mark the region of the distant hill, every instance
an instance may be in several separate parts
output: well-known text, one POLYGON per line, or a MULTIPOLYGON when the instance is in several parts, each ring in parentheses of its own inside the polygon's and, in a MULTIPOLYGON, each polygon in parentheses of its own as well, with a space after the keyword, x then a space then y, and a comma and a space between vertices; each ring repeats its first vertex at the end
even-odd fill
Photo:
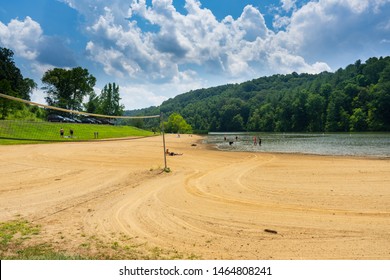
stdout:
MULTIPOLYGON (((179 95, 164 102, 160 106, 125 112, 128 115, 146 115, 163 113, 167 116, 174 112, 180 113, 196 131, 236 131, 314 132, 369 131, 390 131, 390 57, 378 58, 373 57, 363 63, 359 60, 343 69, 341 68, 334 73, 326 72, 318 74, 301 74, 293 73, 285 75, 274 75, 267 77, 263 77, 239 84, 231 84, 208 88, 195 90, 179 95)), ((158 126, 158 121, 138 121, 137 126, 149 128, 158 126)))

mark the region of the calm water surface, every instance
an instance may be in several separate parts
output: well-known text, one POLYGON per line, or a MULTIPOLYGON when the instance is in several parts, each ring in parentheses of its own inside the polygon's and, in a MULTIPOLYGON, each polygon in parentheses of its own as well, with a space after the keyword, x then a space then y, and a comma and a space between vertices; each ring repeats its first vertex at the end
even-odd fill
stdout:
POLYGON ((204 142, 215 145, 220 150, 240 151, 263 152, 303 153, 306 154, 331 155, 365 156, 390 158, 390 133, 330 133, 318 134, 296 133, 209 133, 204 142), (261 146, 255 145, 253 139, 255 136, 257 141, 261 137, 261 146), (233 142, 231 146, 228 142, 233 142), (226 141, 223 139, 226 137, 226 141))

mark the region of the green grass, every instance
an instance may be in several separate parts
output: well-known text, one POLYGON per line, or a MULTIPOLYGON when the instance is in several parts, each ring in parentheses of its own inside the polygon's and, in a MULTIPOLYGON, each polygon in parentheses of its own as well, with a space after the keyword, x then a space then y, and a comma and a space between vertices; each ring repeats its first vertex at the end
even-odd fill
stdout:
POLYGON ((9 245, 17 233, 19 234, 20 238, 25 239, 23 238, 28 238, 29 236, 38 234, 40 230, 40 226, 32 226, 25 220, 14 220, 16 221, 11 221, 7 223, 1 223, 0 226, 0 248, 3 249, 9 245))
POLYGON ((98 260, 102 259, 109 260, 130 260, 128 259, 151 260, 200 259, 200 257, 193 254, 185 254, 173 249, 168 250, 156 247, 150 247, 145 243, 138 243, 134 238, 121 233, 119 237, 112 233, 113 242, 104 241, 95 236, 89 236, 82 234, 83 240, 79 241, 75 241, 62 235, 60 231, 60 240, 51 240, 52 243, 45 241, 42 231, 43 226, 26 220, 20 217, 15 220, 0 222, 0 259, 7 260, 98 260), (78 249, 73 249, 71 253, 67 252, 62 249, 58 249, 58 244, 70 242, 77 246, 78 244, 78 249))
POLYGON ((50 244, 44 243, 25 246, 25 243, 32 239, 36 236, 40 234, 41 229, 41 225, 34 225, 26 220, 22 219, 14 220, 0 223, 0 259, 29 260, 64 260, 83 259, 79 256, 73 256, 60 252, 55 251, 50 244))
POLYGON ((42 122, 16 121, 6 120, 2 120, 0 123, 0 144, 14 144, 37 143, 43 141, 53 142, 60 141, 66 142, 73 141, 81 141, 96 140, 95 136, 97 131, 98 135, 98 139, 127 138, 125 137, 141 137, 152 136, 153 132, 148 131, 129 126, 117 126, 107 125, 85 124, 62 123, 42 122), (60 138, 60 129, 64 128, 64 138, 60 138), (70 132, 71 128, 74 131, 73 138, 70 137, 70 132))

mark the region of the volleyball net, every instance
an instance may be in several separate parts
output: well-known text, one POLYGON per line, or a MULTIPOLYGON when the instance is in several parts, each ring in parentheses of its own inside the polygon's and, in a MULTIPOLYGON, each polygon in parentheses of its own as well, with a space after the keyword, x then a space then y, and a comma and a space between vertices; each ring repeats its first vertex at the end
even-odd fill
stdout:
MULTIPOLYGON (((40 141, 83 141, 103 139, 120 139, 132 137, 152 136, 154 132, 139 129, 131 125, 131 120, 151 119, 159 119, 161 115, 141 116, 112 116, 85 112, 65 109, 29 101, 0 93, 0 101, 2 101, 4 106, 5 102, 23 104, 28 107, 40 107, 44 115, 33 120, 15 119, 10 120, 6 119, 0 120, 0 138, 7 139, 29 140, 40 141)), ((156 125, 159 125, 160 121, 156 120, 156 125)))

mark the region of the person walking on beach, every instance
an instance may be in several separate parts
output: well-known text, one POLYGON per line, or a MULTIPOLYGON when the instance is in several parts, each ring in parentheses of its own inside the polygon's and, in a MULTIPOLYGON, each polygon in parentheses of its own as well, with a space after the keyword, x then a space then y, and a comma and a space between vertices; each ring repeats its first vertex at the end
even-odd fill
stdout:
POLYGON ((257 144, 257 139, 255 135, 253 138, 253 141, 255 142, 253 142, 256 147, 257 144))

